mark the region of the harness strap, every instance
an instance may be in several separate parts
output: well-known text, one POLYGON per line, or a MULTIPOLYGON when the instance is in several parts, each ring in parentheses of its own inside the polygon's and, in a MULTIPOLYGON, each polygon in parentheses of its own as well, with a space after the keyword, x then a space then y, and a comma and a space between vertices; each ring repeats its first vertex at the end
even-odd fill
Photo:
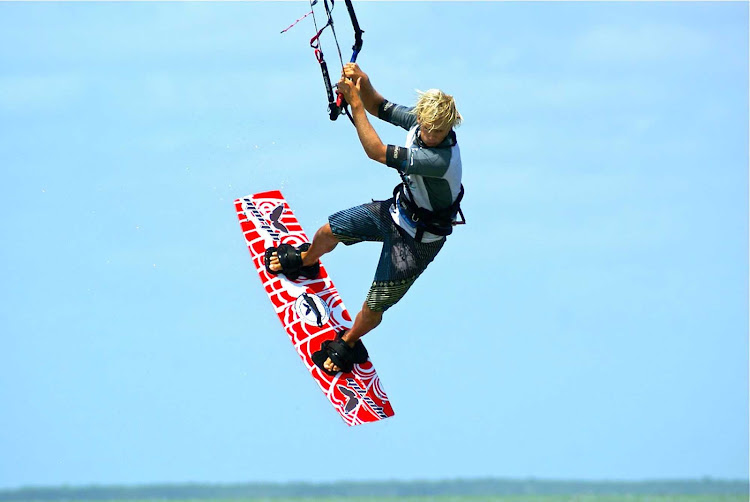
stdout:
POLYGON ((415 239, 420 243, 425 232, 428 232, 436 235, 445 236, 452 234, 453 230, 453 226, 467 223, 460 207, 460 203, 464 195, 464 189, 463 184, 456 199, 449 207, 434 211, 418 206, 414 201, 414 197, 405 175, 400 173, 404 181, 395 187, 393 191, 394 200, 398 203, 400 207, 415 225, 416 229, 415 239), (461 221, 453 221, 457 215, 461 215, 461 221))

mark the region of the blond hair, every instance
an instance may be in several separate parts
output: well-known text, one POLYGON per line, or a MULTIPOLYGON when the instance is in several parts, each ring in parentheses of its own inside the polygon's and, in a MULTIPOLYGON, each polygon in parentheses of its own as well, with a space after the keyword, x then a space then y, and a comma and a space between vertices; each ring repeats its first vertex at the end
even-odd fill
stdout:
POLYGON ((438 89, 431 89, 425 92, 417 90, 419 96, 415 107, 414 112, 420 125, 426 126, 432 129, 448 129, 459 126, 462 121, 462 116, 458 113, 453 96, 449 95, 438 89))

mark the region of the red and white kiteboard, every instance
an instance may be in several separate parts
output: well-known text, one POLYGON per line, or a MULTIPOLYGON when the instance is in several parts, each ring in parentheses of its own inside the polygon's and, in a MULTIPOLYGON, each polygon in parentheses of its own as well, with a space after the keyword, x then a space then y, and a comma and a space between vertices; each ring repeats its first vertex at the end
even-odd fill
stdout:
POLYGON ((311 359, 312 353, 318 351, 323 341, 333 339, 339 330, 351 327, 351 318, 326 270, 321 264, 319 278, 311 280, 302 277, 293 281, 288 280, 283 274, 273 275, 266 271, 264 261, 265 249, 285 243, 296 246, 309 241, 280 191, 270 191, 235 199, 235 206, 243 233, 260 280, 285 330, 302 361, 335 409, 349 426, 376 421, 390 417, 394 412, 371 361, 355 365, 352 373, 339 373, 333 377, 320 370, 311 359))

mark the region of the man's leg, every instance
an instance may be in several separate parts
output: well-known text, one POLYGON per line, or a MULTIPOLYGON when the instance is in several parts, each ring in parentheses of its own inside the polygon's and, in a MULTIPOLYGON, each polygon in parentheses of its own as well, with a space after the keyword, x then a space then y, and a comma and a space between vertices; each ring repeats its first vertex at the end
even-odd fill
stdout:
MULTIPOLYGON (((395 228, 393 234, 384 244, 375 278, 361 311, 357 314, 354 324, 350 330, 343 335, 342 340, 353 348, 357 340, 380 324, 384 311, 396 304, 406 293, 438 253, 444 244, 445 240, 424 244, 419 243, 415 245, 409 240, 404 240, 395 228)), ((328 358, 324 364, 324 368, 329 371, 340 371, 338 367, 328 358)))
MULTIPOLYGON (((356 341, 379 325, 382 320, 383 312, 372 311, 365 301, 361 310, 356 316, 352 328, 343 335, 342 340, 347 343, 350 347, 354 347, 356 341)), ((339 368, 333 364, 329 357, 324 364, 325 369, 338 372, 339 368)))
MULTIPOLYGON (((301 252, 302 262, 303 266, 313 265, 319 260, 321 256, 332 251, 339 242, 335 235, 331 232, 330 224, 326 223, 316 233, 309 249, 305 252, 301 252)), ((270 260, 270 269, 275 272, 280 271, 282 268, 276 253, 273 253, 270 260)))
POLYGON ((341 338, 351 346, 352 346, 363 336, 379 325, 382 320, 383 312, 372 311, 365 301, 360 311, 356 316, 352 328, 341 338))

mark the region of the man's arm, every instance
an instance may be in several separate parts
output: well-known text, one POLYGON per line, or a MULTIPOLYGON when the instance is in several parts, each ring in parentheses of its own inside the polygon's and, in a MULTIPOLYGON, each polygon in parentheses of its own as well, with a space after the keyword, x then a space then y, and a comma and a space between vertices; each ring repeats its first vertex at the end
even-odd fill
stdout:
POLYGON ((387 147, 381 140, 369 121, 365 112, 365 107, 362 100, 358 100, 356 104, 350 103, 352 117, 361 143, 368 157, 373 160, 386 165, 386 155, 387 147))
POLYGON ((339 91, 343 94, 351 109, 352 116, 359 139, 366 153, 369 158, 386 165, 386 155, 387 147, 381 140, 367 118, 365 105, 361 95, 362 78, 357 78, 356 83, 343 76, 338 84, 339 91))

